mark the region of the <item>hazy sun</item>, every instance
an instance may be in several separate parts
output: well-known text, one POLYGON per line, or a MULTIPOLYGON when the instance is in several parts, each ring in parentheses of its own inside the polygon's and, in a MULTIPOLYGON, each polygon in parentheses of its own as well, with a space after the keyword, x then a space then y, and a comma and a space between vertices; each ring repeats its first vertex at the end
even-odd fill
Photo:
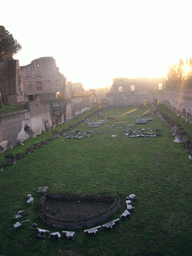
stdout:
POLYGON ((190 71, 190 66, 189 65, 185 65, 183 68, 185 73, 186 76, 190 71))

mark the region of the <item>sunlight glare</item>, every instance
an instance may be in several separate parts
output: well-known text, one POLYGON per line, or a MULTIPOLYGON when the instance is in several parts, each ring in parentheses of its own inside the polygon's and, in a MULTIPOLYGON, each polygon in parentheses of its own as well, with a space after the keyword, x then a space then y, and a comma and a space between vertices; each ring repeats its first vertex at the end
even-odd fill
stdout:
POLYGON ((186 76, 189 74, 190 70, 190 66, 188 65, 184 65, 184 67, 183 68, 186 76))

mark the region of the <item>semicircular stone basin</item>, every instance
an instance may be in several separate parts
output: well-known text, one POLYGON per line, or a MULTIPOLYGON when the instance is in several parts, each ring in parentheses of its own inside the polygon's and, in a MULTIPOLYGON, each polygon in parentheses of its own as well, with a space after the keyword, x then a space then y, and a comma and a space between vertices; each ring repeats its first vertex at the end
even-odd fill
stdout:
POLYGON ((94 196, 88 195, 84 196, 76 195, 54 194, 46 194, 42 196, 39 202, 39 212, 40 216, 46 223, 55 227, 64 228, 69 230, 83 228, 87 228, 99 225, 116 213, 120 206, 120 201, 119 197, 115 196, 111 196, 101 195, 94 196))

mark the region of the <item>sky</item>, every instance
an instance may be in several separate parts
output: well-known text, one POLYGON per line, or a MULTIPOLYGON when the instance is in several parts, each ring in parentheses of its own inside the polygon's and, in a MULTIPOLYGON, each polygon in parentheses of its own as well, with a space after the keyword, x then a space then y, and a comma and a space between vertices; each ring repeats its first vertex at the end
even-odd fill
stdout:
POLYGON ((115 1, 111 0, 35 0, 31 1, 21 0, 5 0, 1 5, 0 25, 4 26, 22 46, 22 50, 18 53, 14 55, 14 59, 18 59, 21 66, 30 64, 32 60, 42 57, 51 56, 55 58, 57 67, 59 67, 61 73, 71 82, 81 82, 85 89, 91 88, 105 87, 112 84, 113 78, 120 77, 132 78, 139 77, 146 77, 165 76, 170 65, 178 62, 180 58, 184 59, 192 57, 191 12, 192 2, 189 0, 120 0, 115 1))

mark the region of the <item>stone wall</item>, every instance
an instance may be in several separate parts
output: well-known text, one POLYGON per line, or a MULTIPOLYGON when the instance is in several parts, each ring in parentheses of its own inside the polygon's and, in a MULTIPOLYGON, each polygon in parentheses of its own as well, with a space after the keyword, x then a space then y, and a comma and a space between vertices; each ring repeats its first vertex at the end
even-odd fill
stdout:
POLYGON ((23 77, 24 93, 26 96, 44 93, 50 93, 54 92, 54 93, 58 92, 63 93, 65 82, 65 77, 59 72, 59 68, 56 65, 55 59, 52 57, 43 57, 38 59, 34 60, 28 65, 21 67, 22 75, 23 77))
POLYGON ((3 100, 5 104, 14 105, 18 103, 22 103, 24 102, 23 85, 23 80, 18 60, 7 60, 1 63, 3 64, 0 67, 0 91, 2 95, 3 100))
POLYGON ((22 142, 30 138, 36 137, 39 134, 48 129, 51 129, 52 125, 52 121, 50 116, 49 107, 49 103, 43 104, 42 105, 40 101, 31 101, 29 107, 30 110, 23 110, 9 113, 0 115, 0 127, 1 125, 0 134, 0 143, 1 143, 6 140, 7 141, 11 142, 11 143, 14 147, 18 142, 22 142))
POLYGON ((173 90, 166 90, 165 96, 164 98, 165 102, 164 103, 168 106, 173 108, 179 113, 183 113, 183 111, 192 115, 192 91, 182 90, 176 90, 171 89, 173 90))
POLYGON ((106 102, 108 106, 121 106, 136 105, 140 105, 144 103, 148 103, 151 104, 157 99, 161 101, 164 99, 164 91, 159 91, 155 92, 150 92, 147 94, 141 94, 133 92, 122 92, 110 93, 106 94, 106 102))
POLYGON ((49 110, 49 104, 47 103, 42 104, 39 100, 35 101, 31 101, 29 104, 30 109, 29 116, 30 117, 26 118, 22 121, 22 126, 20 131, 17 136, 17 141, 23 142, 29 138, 31 138, 36 137, 36 136, 41 134, 44 131, 51 129, 52 125, 52 122, 49 110))
MULTIPOLYGON (((119 197, 115 196, 88 196, 72 195, 52 194, 46 194, 40 199, 39 204, 39 213, 41 218, 48 224, 55 227, 68 229, 71 230, 76 229, 93 227, 94 226, 99 225, 108 219, 115 214, 118 210, 120 206, 120 201, 119 197), (72 214, 74 214, 74 218, 70 215, 70 218, 64 215, 63 217, 58 217, 48 214, 46 210, 46 205, 48 205, 47 201, 49 200, 54 201, 60 201, 60 204, 62 205, 62 201, 75 204, 77 209, 78 209, 78 200, 82 204, 84 202, 92 204, 93 203, 101 202, 105 203, 110 204, 109 208, 105 210, 102 209, 100 213, 96 215, 92 213, 87 216, 83 215, 83 212, 81 218, 77 218, 75 217, 77 214, 73 212, 72 214), (73 220, 69 220, 72 218, 73 220)), ((59 210, 61 211, 62 207, 62 206, 60 206, 59 210)), ((56 212, 58 209, 55 209, 56 212)))
POLYGON ((22 128, 22 124, 24 120, 29 120, 30 118, 30 112, 27 110, 20 110, 22 111, 18 111, 10 113, 0 115, 0 128, 1 126, 0 133, 0 142, 6 141, 6 140, 10 142, 13 146, 17 144, 17 136, 21 130, 22 128))

